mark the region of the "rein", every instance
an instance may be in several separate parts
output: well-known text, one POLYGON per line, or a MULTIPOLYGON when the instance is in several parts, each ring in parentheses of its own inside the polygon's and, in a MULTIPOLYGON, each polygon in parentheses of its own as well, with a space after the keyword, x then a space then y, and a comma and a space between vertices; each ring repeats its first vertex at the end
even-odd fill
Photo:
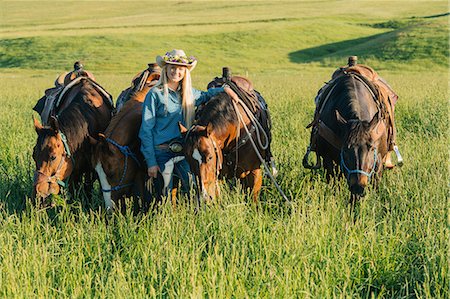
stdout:
POLYGON ((370 181, 371 177, 375 171, 377 164, 378 158, 377 154, 377 150, 375 147, 374 154, 374 163, 370 172, 371 173, 366 172, 361 169, 352 169, 354 170, 349 169, 345 163, 345 161, 343 155, 343 150, 340 151, 340 164, 341 168, 347 172, 347 180, 349 180, 350 175, 353 174, 361 174, 367 176, 370 181))
MULTIPOLYGON (((257 135, 257 139, 259 144, 263 150, 267 149, 269 142, 268 137, 261 125, 247 106, 239 97, 237 104, 232 98, 232 102, 237 116, 239 121, 243 126, 256 153, 260 161, 263 165, 266 170, 266 172, 274 184, 278 191, 285 201, 290 202, 286 195, 276 181, 258 149, 257 145, 251 136, 251 134, 245 123, 241 114, 239 111, 238 102, 244 110, 251 122, 257 127, 256 131, 257 135), (260 129, 264 134, 266 143, 265 141, 264 147, 262 144, 259 133, 260 129)), ((233 88, 233 92, 235 88, 233 85, 232 90, 233 88)), ((236 164, 237 166, 237 159, 236 164)))
POLYGON ((141 167, 141 165, 136 155, 132 152, 128 146, 124 146, 117 143, 117 142, 110 138, 106 138, 106 141, 115 146, 116 146, 119 150, 125 157, 124 167, 122 175, 118 185, 109 189, 103 189, 102 187, 102 192, 106 192, 117 191, 123 188, 128 187, 134 185, 134 183, 122 184, 122 183, 125 178, 128 166, 128 157, 130 157, 136 162, 139 167, 141 167))

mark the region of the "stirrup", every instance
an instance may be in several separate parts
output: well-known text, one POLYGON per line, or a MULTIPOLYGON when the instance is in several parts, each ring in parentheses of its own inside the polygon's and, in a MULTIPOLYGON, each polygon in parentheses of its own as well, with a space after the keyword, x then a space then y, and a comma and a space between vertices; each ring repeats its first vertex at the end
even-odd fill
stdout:
POLYGON ((275 161, 272 157, 270 160, 270 164, 272 175, 275 179, 277 177, 278 173, 278 171, 276 167, 275 161))
POLYGON ((397 165, 400 167, 404 166, 403 165, 403 159, 400 153, 399 149, 397 145, 393 145, 395 146, 393 148, 397 158, 397 165))
POLYGON ((264 174, 267 176, 271 176, 268 174, 270 174, 275 178, 277 177, 278 173, 278 171, 276 167, 275 161, 273 157, 271 157, 270 160, 266 160, 265 162, 268 168, 264 169, 264 174))
POLYGON ((309 163, 309 156, 312 150, 311 151, 311 146, 308 146, 305 154, 302 161, 303 166, 308 169, 318 169, 322 166, 320 158, 317 154, 317 151, 316 154, 316 164, 314 165, 309 163))

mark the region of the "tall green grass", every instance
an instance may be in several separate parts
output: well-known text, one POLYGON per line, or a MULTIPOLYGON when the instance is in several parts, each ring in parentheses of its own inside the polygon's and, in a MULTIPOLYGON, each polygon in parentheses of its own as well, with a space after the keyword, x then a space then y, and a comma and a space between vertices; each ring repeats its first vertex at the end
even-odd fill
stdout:
POLYGON ((148 3, 106 2, 100 8, 89 2, 49 3, 2 2, 8 13, 0 19, 0 222, 0 297, 10 298, 51 297, 141 298, 145 297, 282 298, 376 297, 403 298, 449 298, 448 229, 448 63, 444 41, 448 40, 447 17, 419 18, 446 12, 446 2, 390 2, 390 9, 380 9, 380 3, 368 1, 352 3, 350 16, 348 5, 337 2, 195 2, 153 4, 156 8, 169 6, 173 14, 168 19, 163 9, 151 10, 148 3), (216 204, 202 207, 198 214, 184 199, 175 210, 167 203, 156 213, 138 216, 116 215, 107 221, 97 184, 94 198, 62 196, 68 200, 52 210, 40 210, 30 205, 33 165, 31 154, 36 137, 31 120, 33 105, 59 73, 70 68, 75 60, 81 58, 103 86, 115 96, 130 83, 131 78, 158 54, 176 47, 198 56, 200 63, 193 76, 194 86, 201 89, 227 65, 236 73, 249 76, 268 101, 273 120, 273 147, 280 173, 277 179, 293 203, 285 204, 266 178, 260 203, 255 207, 239 187, 222 187, 222 195, 216 204), (323 171, 311 172, 302 167, 301 160, 309 140, 309 131, 304 128, 313 116, 315 94, 335 68, 345 63, 348 54, 360 55, 360 61, 375 66, 399 94, 396 115, 399 145, 405 160, 404 167, 385 172, 378 189, 370 191, 354 212, 349 210, 347 184, 339 180, 326 184, 323 171), (391 51, 399 50, 399 60, 391 51))

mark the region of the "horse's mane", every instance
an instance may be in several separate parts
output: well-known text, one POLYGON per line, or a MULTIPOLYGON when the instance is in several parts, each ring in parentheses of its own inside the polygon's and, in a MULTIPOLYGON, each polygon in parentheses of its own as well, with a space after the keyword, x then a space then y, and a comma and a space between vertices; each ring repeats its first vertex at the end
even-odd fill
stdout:
POLYGON ((97 118, 96 108, 88 104, 85 98, 90 94, 98 94, 103 100, 105 102, 105 96, 97 90, 89 80, 83 80, 79 83, 82 84, 80 90, 67 108, 66 108, 58 115, 58 122, 60 130, 66 135, 70 149, 73 152, 80 148, 83 143, 89 135, 89 123, 95 123, 97 118))
MULTIPOLYGON (((363 121, 371 121, 372 116, 367 114, 369 110, 368 107, 371 105, 377 105, 370 94, 370 92, 365 85, 352 75, 348 74, 342 76, 336 84, 338 84, 333 92, 332 98, 336 98, 338 102, 334 103, 338 109, 346 119, 351 119, 363 121), (368 95, 370 96, 370 101, 362 101, 363 97, 368 95), (361 94, 361 90, 367 93, 365 94, 361 94)), ((366 83, 371 89, 375 87, 370 82, 366 81, 366 83)))
POLYGON ((228 124, 238 125, 238 121, 236 113, 231 99, 225 92, 221 92, 213 97, 197 112, 196 119, 196 124, 204 126, 211 124, 214 131, 220 132, 225 129, 228 124))

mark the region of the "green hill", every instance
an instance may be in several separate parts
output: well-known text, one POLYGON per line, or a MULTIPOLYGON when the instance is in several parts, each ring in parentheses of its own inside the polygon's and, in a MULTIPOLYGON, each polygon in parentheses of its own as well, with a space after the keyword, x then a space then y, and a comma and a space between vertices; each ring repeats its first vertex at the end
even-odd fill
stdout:
POLYGON ((382 67, 382 64, 387 62, 392 65, 394 63, 399 65, 406 64, 413 66, 426 68, 432 66, 445 68, 449 68, 449 41, 448 16, 444 16, 434 20, 427 20, 423 18, 410 20, 405 22, 389 21, 372 25, 375 28, 396 28, 393 30, 385 33, 377 34, 371 36, 322 45, 321 46, 297 51, 289 54, 291 61, 299 63, 304 63, 319 62, 323 65, 328 66, 336 66, 345 61, 345 58, 350 55, 357 55, 363 58, 364 61, 374 67, 382 67))
POLYGON ((399 2, 390 3, 391 7, 399 11, 393 19, 391 11, 379 12, 377 19, 365 17, 372 11, 378 9, 375 2, 354 3, 352 7, 355 13, 349 14, 342 10, 342 3, 326 2, 331 10, 326 13, 310 2, 287 2, 276 3, 252 2, 235 5, 206 3, 202 2, 180 3, 175 13, 178 17, 164 22, 164 14, 146 10, 143 3, 132 7, 117 3, 104 3, 104 13, 87 2, 49 5, 30 4, 33 9, 21 11, 23 4, 9 2, 6 6, 11 12, 0 22, 4 25, 0 30, 0 69, 36 69, 67 70, 75 60, 83 60, 88 68, 95 71, 134 72, 142 68, 158 54, 172 48, 182 48, 198 57, 200 61, 198 72, 203 73, 212 68, 223 65, 229 65, 241 72, 256 72, 280 70, 297 70, 312 66, 335 67, 345 62, 348 55, 358 55, 365 62, 379 68, 395 65, 404 69, 425 69, 431 65, 444 69, 448 67, 448 15, 442 13, 442 4, 434 5, 432 9, 420 1, 410 8, 399 2), (411 18, 426 8, 429 12, 441 14, 433 18, 411 18), (39 12, 45 14, 45 8, 51 17, 47 19, 38 17, 39 12), (84 11, 78 20, 73 11, 84 11), (183 14, 183 8, 190 10, 188 14, 183 14))

